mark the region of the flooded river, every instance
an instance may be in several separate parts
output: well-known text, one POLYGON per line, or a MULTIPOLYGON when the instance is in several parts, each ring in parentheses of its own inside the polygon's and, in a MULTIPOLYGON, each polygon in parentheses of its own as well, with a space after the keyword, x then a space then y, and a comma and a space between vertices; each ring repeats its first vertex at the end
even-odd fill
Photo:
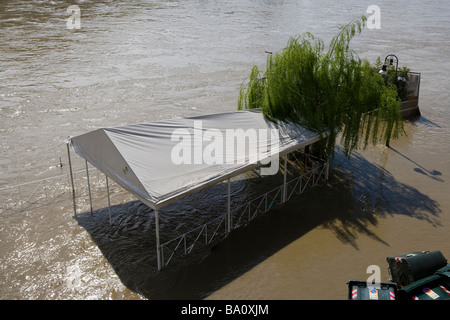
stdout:
MULTIPOLYGON (((69 10, 66 1, 0 1, 0 206, 0 299, 337 299, 347 299, 347 280, 367 280, 367 266, 380 265, 383 282, 388 280, 386 257, 410 251, 439 250, 449 259, 450 209, 449 185, 450 169, 450 25, 448 1, 307 1, 209 0, 177 1, 138 0, 124 1, 74 1, 75 11, 69 10), (389 54, 398 55, 400 65, 421 73, 420 104, 421 116, 407 121, 405 127, 407 135, 391 142, 390 148, 381 144, 356 152, 348 160, 339 149, 332 164, 329 180, 234 232, 213 249, 186 260, 182 259, 160 272, 155 269, 152 211, 125 192, 117 190, 112 193, 112 214, 110 223, 104 184, 100 177, 94 197, 94 214, 89 214, 85 192, 78 215, 74 217, 67 180, 68 166, 65 138, 103 127, 236 110, 240 85, 246 80, 253 65, 264 67, 268 51, 275 52, 284 47, 290 37, 309 31, 327 44, 340 26, 367 13, 370 4, 380 7, 380 29, 366 29, 351 44, 359 56, 372 62, 389 54), (12 192, 24 198, 11 205, 21 207, 30 194, 45 193, 46 204, 27 210, 7 211, 5 203, 12 192)), ((171 206, 161 218, 162 230, 173 234, 190 225, 193 216, 200 220, 219 212, 225 200, 220 186, 171 206)), ((233 198, 236 202, 262 187, 260 182, 249 179, 233 181, 233 198)), ((73 159, 76 171, 84 169, 84 161, 73 159)), ((76 172, 76 178, 81 181, 85 174, 76 172)))

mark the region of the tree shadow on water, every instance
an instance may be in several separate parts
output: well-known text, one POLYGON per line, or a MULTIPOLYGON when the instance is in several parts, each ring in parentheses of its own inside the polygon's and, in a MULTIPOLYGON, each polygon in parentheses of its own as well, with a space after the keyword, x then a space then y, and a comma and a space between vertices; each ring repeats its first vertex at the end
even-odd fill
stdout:
POLYGON ((369 162, 359 154, 354 152, 349 160, 341 155, 337 157, 336 168, 334 176, 336 188, 330 196, 334 198, 335 204, 341 203, 340 214, 324 223, 324 227, 332 230, 341 241, 352 244, 357 249, 357 233, 363 233, 387 245, 383 240, 378 238, 368 227, 377 225, 380 218, 397 215, 404 215, 416 219, 422 220, 436 227, 441 225, 439 215, 441 211, 438 203, 412 186, 397 181, 391 173, 379 165, 369 162))
MULTIPOLYGON (((399 182, 389 172, 378 165, 369 162, 356 152, 348 159, 338 152, 333 162, 329 180, 300 195, 294 196, 286 203, 260 215, 248 224, 233 231, 220 243, 212 247, 207 247, 196 253, 176 259, 160 272, 156 270, 156 249, 153 216, 153 211, 138 201, 112 207, 112 222, 110 227, 108 209, 102 209, 95 212, 78 215, 77 221, 91 236, 119 277, 124 285, 148 299, 204 299, 212 293, 251 269, 281 249, 317 227, 331 229, 340 241, 350 244, 358 249, 357 239, 359 234, 365 234, 385 245, 389 245, 372 230, 378 223, 378 219, 399 214, 426 221, 434 226, 440 226, 439 217, 440 210, 437 203, 413 187, 399 182)), ((173 207, 171 212, 160 214, 161 233, 177 231, 178 227, 189 219, 196 219, 196 212, 191 209, 197 204, 194 196, 173 207)), ((216 198, 208 210, 219 206, 216 198)), ((205 205, 206 199, 202 198, 201 204, 205 205)), ((216 192, 222 197, 223 193, 216 192)))

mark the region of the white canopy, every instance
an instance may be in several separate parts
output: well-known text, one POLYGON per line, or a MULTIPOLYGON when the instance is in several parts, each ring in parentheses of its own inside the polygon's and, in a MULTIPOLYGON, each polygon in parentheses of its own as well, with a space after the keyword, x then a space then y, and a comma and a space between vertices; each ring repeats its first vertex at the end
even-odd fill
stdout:
POLYGON ((149 123, 102 128, 70 139, 70 144, 76 153, 85 159, 98 169, 152 208, 158 209, 171 202, 238 174, 262 166, 271 156, 278 161, 278 155, 283 155, 297 149, 311 144, 319 140, 319 134, 311 132, 296 124, 270 121, 263 116, 260 110, 247 110, 159 121, 149 123), (276 132, 278 137, 269 135, 276 132), (257 141, 252 140, 256 136, 257 141))

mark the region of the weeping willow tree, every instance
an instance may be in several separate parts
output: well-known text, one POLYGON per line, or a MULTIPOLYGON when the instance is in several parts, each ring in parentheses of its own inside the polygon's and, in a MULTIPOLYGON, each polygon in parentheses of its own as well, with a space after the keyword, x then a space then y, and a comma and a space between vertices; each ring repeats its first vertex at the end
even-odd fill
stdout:
POLYGON ((339 33, 333 37, 327 51, 322 40, 307 32, 290 40, 286 47, 277 54, 269 54, 265 72, 261 72, 256 65, 252 69, 247 84, 242 86, 238 103, 238 109, 260 108, 266 117, 273 120, 277 119, 297 123, 312 131, 320 133, 323 138, 321 149, 326 152, 325 156, 333 157, 337 136, 341 137, 345 154, 349 156, 353 150, 361 146, 365 148, 369 143, 375 144, 380 141, 388 141, 404 132, 399 98, 395 86, 387 83, 368 61, 360 59, 350 48, 350 42, 355 35, 361 33, 365 25, 366 19, 364 16, 340 28, 339 33))

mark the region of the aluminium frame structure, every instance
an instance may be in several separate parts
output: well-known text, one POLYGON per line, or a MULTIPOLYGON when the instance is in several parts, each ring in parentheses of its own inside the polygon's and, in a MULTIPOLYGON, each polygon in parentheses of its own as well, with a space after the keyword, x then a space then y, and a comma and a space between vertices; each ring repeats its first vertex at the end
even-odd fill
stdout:
MULTIPOLYGON (((330 162, 326 159, 319 159, 309 154, 305 154, 305 159, 314 161, 315 166, 305 173, 288 181, 287 178, 287 167, 289 154, 293 154, 300 149, 305 149, 312 145, 320 140, 319 135, 305 144, 299 145, 286 150, 279 155, 283 160, 284 167, 283 178, 283 184, 269 191, 246 203, 243 210, 239 211, 233 210, 231 206, 231 192, 230 179, 242 173, 256 169, 263 165, 259 163, 245 169, 223 177, 221 181, 216 182, 216 184, 226 181, 227 185, 227 212, 223 215, 187 232, 180 235, 166 242, 161 243, 160 234, 159 211, 161 207, 156 207, 142 199, 138 199, 154 210, 156 239, 157 270, 160 270, 167 266, 177 252, 182 251, 183 256, 189 254, 201 237, 205 237, 205 244, 209 244, 215 239, 219 232, 219 228, 224 228, 225 237, 234 229, 240 227, 245 215, 248 223, 255 218, 259 212, 266 212, 272 208, 275 204, 282 204, 289 200, 295 193, 299 194, 303 193, 307 186, 316 186, 321 177, 328 181, 330 162), (194 242, 187 244, 188 235, 194 234, 194 242), (211 224, 218 221, 217 226, 214 226, 213 231, 208 234, 208 226, 211 230, 211 224), (169 249, 169 255, 163 254, 169 249), (172 244, 173 248, 169 248, 172 244)), ((77 216, 76 195, 76 190, 73 175, 71 155, 69 144, 69 140, 67 140, 67 154, 68 158, 74 216, 77 216)), ((85 159, 85 165, 89 196, 90 211, 93 212, 91 189, 89 175, 88 160, 85 159)), ((109 218, 111 225, 111 209, 110 194, 108 177, 105 173, 109 218)), ((179 197, 170 202, 173 202, 181 198, 179 197)))

